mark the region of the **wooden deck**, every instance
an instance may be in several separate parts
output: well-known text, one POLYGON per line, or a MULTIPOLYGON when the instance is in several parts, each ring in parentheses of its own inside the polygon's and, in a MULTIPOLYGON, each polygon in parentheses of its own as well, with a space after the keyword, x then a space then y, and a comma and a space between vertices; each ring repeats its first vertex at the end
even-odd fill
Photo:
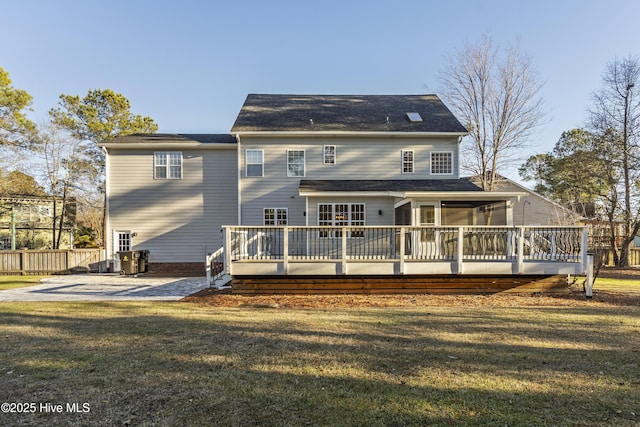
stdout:
POLYGON ((496 276, 476 275, 453 276, 449 275, 407 276, 323 276, 316 277, 301 276, 233 276, 232 293, 237 294, 422 294, 487 294, 508 292, 529 294, 540 292, 550 293, 567 292, 567 275, 504 275, 496 276))
POLYGON ((349 294, 436 293, 465 294, 561 292, 566 290, 567 275, 581 275, 590 270, 585 227, 430 226, 310 227, 305 226, 261 227, 229 226, 225 228, 225 245, 205 259, 209 283, 217 287, 227 286, 230 280, 233 294, 349 294))

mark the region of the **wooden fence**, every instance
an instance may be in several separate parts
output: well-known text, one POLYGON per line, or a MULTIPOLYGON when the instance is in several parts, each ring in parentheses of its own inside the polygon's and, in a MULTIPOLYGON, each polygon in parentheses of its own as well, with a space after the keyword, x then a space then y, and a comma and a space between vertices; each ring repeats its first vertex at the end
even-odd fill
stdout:
MULTIPOLYGON (((590 250, 594 255, 595 260, 605 266, 613 266, 614 264, 613 252, 609 249, 596 249, 594 250, 590 250)), ((640 266, 640 248, 631 248, 629 252, 629 264, 632 266, 640 266)))
POLYGON ((66 274, 74 272, 101 272, 105 271, 104 249, 75 249, 73 250, 4 250, 0 251, 0 275, 26 275, 49 274, 66 274))

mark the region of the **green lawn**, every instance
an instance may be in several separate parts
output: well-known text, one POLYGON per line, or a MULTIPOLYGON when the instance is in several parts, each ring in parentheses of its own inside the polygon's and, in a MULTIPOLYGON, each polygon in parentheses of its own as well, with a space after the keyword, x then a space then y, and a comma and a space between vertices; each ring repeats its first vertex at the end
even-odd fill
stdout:
POLYGON ((602 290, 616 292, 621 292, 640 293, 640 279, 636 280, 631 279, 627 279, 623 280, 610 278, 598 277, 594 283, 594 290, 602 290))
POLYGON ((371 308, 325 310, 242 307, 238 308, 204 307, 186 303, 0 303, 0 402, 23 402, 63 404, 64 413, 45 412, 37 405, 35 414, 0 413, 0 425, 142 425, 319 426, 530 425, 631 426, 640 424, 640 307, 475 308, 465 307, 371 308), (88 413, 67 413, 66 403, 76 403, 88 413))
POLYGON ((0 291, 5 290, 18 288, 31 286, 39 284, 41 279, 48 276, 0 276, 0 291))

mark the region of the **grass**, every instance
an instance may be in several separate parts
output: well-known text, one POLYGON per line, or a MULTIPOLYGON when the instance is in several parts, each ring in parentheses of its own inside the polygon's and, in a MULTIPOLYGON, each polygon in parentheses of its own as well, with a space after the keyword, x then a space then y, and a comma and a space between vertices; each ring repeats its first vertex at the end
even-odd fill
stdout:
POLYGON ((239 308, 209 308, 183 303, 1 303, 0 308, 0 402, 70 403, 88 404, 88 413, 0 413, 1 425, 223 425, 227 426, 298 425, 382 426, 465 425, 638 425, 640 421, 640 307, 536 308, 490 308, 444 307, 321 310, 243 307, 239 308))
POLYGON ((48 277, 46 276, 21 276, 17 275, 15 276, 0 276, 0 291, 31 286, 38 285, 43 277, 48 277))
POLYGON ((594 283, 594 290, 600 290, 614 292, 640 293, 640 279, 621 279, 598 277, 594 283))

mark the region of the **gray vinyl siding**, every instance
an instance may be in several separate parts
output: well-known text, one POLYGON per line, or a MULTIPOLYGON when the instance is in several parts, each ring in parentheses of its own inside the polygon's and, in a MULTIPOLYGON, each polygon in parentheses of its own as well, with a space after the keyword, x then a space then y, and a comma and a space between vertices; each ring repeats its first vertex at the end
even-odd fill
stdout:
POLYGON ((513 222, 515 226, 524 225, 578 225, 579 216, 564 207, 549 200, 543 197, 538 194, 505 180, 499 184, 498 191, 529 191, 528 195, 523 197, 516 203, 512 206, 513 214, 513 222))
POLYGON ((204 262, 205 254, 222 246, 221 225, 237 224, 237 153, 235 145, 227 149, 160 149, 156 151, 182 151, 183 179, 153 179, 153 150, 121 150, 111 149, 109 153, 109 238, 114 230, 130 230, 137 234, 133 239, 133 250, 150 249, 151 262, 204 262))
MULTIPOLYGON (((305 225, 307 221, 305 214, 305 200, 298 195, 298 187, 301 179, 339 180, 358 179, 458 179, 458 138, 379 137, 375 138, 292 137, 286 138, 242 137, 240 152, 242 215, 242 225, 263 225, 263 208, 289 208, 289 225, 305 225), (453 153, 453 175, 430 175, 430 153, 434 151, 449 151, 453 153), (263 149, 264 170, 262 177, 246 177, 245 153, 247 149, 263 149), (287 150, 305 150, 305 177, 287 177, 287 150), (414 150, 414 173, 403 174, 401 168, 401 150, 414 150), (323 164, 323 145, 334 145, 336 149, 336 164, 323 164)), ((379 209, 388 212, 389 217, 376 218, 380 223, 393 224, 392 205, 390 210, 385 202, 381 208, 375 208, 376 216, 379 209)), ((309 206, 309 225, 314 225, 317 220, 314 209, 309 206)), ((367 221, 372 216, 367 213, 367 221)))
MULTIPOLYGON (((287 176, 287 150, 305 150, 305 179, 458 179, 458 143, 456 138, 371 138, 253 138, 244 137, 242 141, 242 177, 245 178, 245 162, 244 158, 246 149, 263 149, 265 165, 264 178, 296 180, 287 176), (449 151, 453 153, 453 175, 430 175, 430 152, 449 151), (401 150, 414 150, 414 173, 404 175, 401 171, 401 150), (323 163, 323 145, 336 145, 336 163, 327 165, 323 163)), ((247 179, 261 179, 252 177, 247 179)))

